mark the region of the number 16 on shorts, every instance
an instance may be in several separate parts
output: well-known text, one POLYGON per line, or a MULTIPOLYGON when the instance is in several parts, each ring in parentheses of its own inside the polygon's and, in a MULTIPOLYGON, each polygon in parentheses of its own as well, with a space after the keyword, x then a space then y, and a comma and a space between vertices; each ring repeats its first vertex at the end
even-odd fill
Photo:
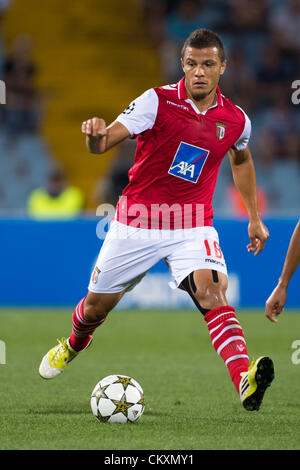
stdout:
POLYGON ((212 240, 204 239, 204 243, 206 254, 205 262, 210 264, 212 266, 219 266, 223 268, 227 268, 226 267, 222 251, 217 240, 212 240))
POLYGON ((221 259, 223 258, 223 254, 219 245, 217 241, 210 241, 206 239, 205 238, 204 243, 205 247, 207 256, 211 256, 212 254, 212 250, 213 248, 215 257, 221 259), (212 244, 212 248, 211 247, 212 244))

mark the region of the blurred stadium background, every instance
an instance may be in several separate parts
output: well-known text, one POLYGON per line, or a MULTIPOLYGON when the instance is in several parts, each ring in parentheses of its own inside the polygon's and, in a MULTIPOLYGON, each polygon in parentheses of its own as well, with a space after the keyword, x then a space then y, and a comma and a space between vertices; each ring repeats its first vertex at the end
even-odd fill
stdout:
MULTIPOLYGON (((62 2, 58 0, 0 0, 0 64, 1 78, 6 84, 6 105, 0 105, 0 306, 72 306, 85 294, 91 271, 101 244, 96 232, 99 220, 96 216, 96 207, 103 202, 115 204, 127 181, 127 172, 132 163, 135 143, 130 141, 100 157, 88 155, 80 129, 82 121, 93 116, 103 117, 108 124, 136 97, 148 88, 174 82, 181 78, 179 52, 183 41, 192 30, 201 27, 213 29, 221 35, 227 51, 228 68, 220 84, 223 94, 246 111, 252 120, 253 133, 250 145, 255 160, 261 210, 271 235, 264 252, 256 260, 246 252, 247 236, 247 222, 243 205, 233 186, 228 159, 222 165, 214 199, 215 222, 228 266, 230 278, 229 300, 237 306, 261 308, 277 281, 291 234, 299 217, 300 195, 300 107, 292 102, 292 83, 300 78, 300 0, 126 0, 75 0, 62 2), (53 213, 53 199, 56 205, 53 213)), ((119 308, 191 308, 190 299, 181 292, 173 292, 167 285, 169 277, 164 264, 156 266, 135 290, 125 296, 119 308)), ((300 276, 298 271, 290 283, 287 307, 300 308, 299 284, 300 276)))

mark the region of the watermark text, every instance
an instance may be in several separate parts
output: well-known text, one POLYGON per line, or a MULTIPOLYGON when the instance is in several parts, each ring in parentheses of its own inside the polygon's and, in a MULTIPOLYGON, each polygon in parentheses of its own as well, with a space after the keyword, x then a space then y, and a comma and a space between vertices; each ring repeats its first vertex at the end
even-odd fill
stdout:
POLYGON ((6 104, 6 86, 4 81, 2 80, 0 80, 0 104, 6 104))
POLYGON ((177 203, 167 204, 168 203, 146 205, 141 203, 132 203, 132 201, 128 201, 126 196, 121 196, 116 209, 112 204, 102 204, 97 207, 96 215, 102 219, 98 222, 96 232, 99 239, 104 240, 113 220, 118 220, 122 225, 128 227, 127 231, 120 228, 117 234, 117 238, 123 239, 128 237, 128 229, 131 237, 143 238, 160 239, 161 237, 171 239, 178 236, 184 232, 184 236, 188 237, 188 231, 193 228, 204 226, 204 205, 199 203, 189 203, 181 204, 177 203), (146 229, 144 230, 135 230, 137 229, 146 229))
POLYGON ((0 365, 2 364, 6 364, 6 345, 4 341, 0 340, 0 365))
POLYGON ((300 364, 300 340, 294 340, 291 346, 292 349, 294 349, 296 350, 292 353, 291 360, 294 365, 296 365, 300 364))
POLYGON ((292 94, 291 99, 293 104, 295 105, 299 105, 300 101, 300 80, 294 80, 291 86, 293 90, 295 90, 292 94))

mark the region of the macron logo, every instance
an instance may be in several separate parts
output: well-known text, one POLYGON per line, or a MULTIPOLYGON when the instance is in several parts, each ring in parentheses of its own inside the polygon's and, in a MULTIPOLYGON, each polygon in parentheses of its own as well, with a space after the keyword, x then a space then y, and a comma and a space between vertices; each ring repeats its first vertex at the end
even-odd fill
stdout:
POLYGON ((179 108, 181 108, 187 111, 189 111, 189 108, 186 106, 175 103, 171 101, 167 100, 167 104, 175 106, 179 108))

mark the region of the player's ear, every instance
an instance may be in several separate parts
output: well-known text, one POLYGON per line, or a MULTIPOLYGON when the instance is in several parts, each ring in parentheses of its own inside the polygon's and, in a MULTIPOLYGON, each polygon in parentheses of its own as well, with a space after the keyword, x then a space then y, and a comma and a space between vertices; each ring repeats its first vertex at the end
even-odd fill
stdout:
POLYGON ((226 58, 221 64, 220 76, 221 75, 223 75, 226 69, 227 63, 226 58))
POLYGON ((182 69, 184 72, 184 63, 183 58, 182 56, 180 60, 182 69))

